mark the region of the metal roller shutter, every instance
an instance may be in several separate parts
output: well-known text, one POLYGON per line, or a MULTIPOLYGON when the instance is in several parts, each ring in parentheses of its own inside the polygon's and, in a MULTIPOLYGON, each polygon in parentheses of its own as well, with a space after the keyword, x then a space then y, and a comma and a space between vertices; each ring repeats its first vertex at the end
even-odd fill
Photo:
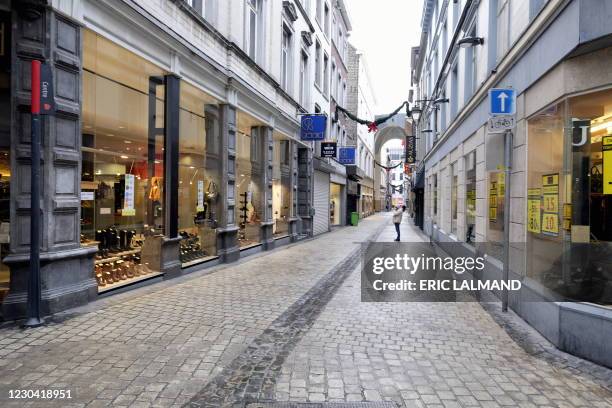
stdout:
POLYGON ((329 215, 330 193, 330 179, 329 174, 318 171, 314 171, 314 207, 315 209, 313 235, 317 235, 329 231, 329 215))

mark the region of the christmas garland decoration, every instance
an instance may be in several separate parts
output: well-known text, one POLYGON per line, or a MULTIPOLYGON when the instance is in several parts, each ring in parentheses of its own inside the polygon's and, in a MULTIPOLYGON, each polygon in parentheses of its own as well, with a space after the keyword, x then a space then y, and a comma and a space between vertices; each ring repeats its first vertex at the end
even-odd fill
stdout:
POLYGON ((404 163, 400 162, 397 164, 393 166, 385 166, 381 164, 375 160, 375 165, 377 165, 382 168, 386 170, 386 171, 390 171, 390 170, 398 167, 404 163))
POLYGON ((344 113, 348 118, 360 124, 368 126, 368 132, 374 132, 378 131, 378 126, 384 123, 391 118, 397 114, 409 102, 404 101, 397 109, 388 115, 379 118, 373 121, 366 120, 358 118, 357 116, 349 112, 344 108, 336 104, 336 116, 340 112, 344 113))
POLYGON ((389 186, 392 188, 393 192, 398 192, 403 193, 403 185, 400 185, 396 186, 390 183, 388 183, 388 187, 389 186))

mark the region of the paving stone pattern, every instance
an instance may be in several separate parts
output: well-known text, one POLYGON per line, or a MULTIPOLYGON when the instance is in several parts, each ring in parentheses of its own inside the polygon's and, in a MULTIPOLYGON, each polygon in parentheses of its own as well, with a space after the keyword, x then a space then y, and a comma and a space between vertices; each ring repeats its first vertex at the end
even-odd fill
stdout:
MULTIPOLYGON (((513 314, 499 314, 494 305, 483 308, 479 303, 361 303, 358 259, 349 255, 364 240, 386 225, 378 240, 390 241, 395 236, 388 216, 375 216, 361 222, 358 228, 344 228, 316 239, 222 268, 211 274, 170 282, 111 298, 48 326, 26 331, 16 328, 0 329, 0 406, 130 406, 226 406, 256 408, 256 403, 281 402, 312 403, 311 408, 326 408, 323 403, 389 401, 400 407, 612 407, 611 371, 557 351, 513 314), (74 400, 53 403, 6 401, 6 390, 24 388, 71 388, 74 400)), ((428 240, 406 222, 402 226, 402 240, 428 240)))
MULTIPOLYGON (((360 303, 360 270, 355 270, 347 280, 288 358, 277 381, 275 399, 279 401, 393 401, 401 407, 526 407, 612 407, 612 390, 605 387, 612 378, 612 371, 570 356, 564 360, 561 353, 548 344, 546 352, 542 345, 547 343, 515 315, 494 318, 479 303, 360 303), (522 330, 523 345, 518 343, 502 328, 500 319, 512 320, 511 326, 522 330), (524 349, 535 340, 539 342, 539 353, 531 353, 524 349)), ((417 241, 428 240, 408 224, 403 224, 402 237, 417 241)), ((391 226, 379 236, 385 240, 395 236, 391 226)))
POLYGON ((117 406, 146 407, 183 406, 216 375, 237 356, 276 319, 364 240, 380 228, 382 217, 372 217, 363 221, 358 228, 344 228, 312 240, 281 249, 174 285, 163 285, 159 290, 143 289, 127 296, 119 295, 116 300, 105 300, 102 307, 41 328, 25 330, 13 327, 0 329, 0 407, 33 406, 117 406), (74 398, 70 401, 27 401, 7 401, 8 389, 59 388, 70 389, 74 398))

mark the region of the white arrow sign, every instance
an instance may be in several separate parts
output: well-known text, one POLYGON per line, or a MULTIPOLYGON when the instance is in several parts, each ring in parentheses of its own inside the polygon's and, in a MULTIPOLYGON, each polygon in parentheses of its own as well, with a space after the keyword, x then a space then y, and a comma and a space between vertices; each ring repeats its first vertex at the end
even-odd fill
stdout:
POLYGON ((501 111, 505 112, 506 110, 506 100, 509 96, 505 93, 502 92, 498 97, 500 99, 501 105, 501 111))

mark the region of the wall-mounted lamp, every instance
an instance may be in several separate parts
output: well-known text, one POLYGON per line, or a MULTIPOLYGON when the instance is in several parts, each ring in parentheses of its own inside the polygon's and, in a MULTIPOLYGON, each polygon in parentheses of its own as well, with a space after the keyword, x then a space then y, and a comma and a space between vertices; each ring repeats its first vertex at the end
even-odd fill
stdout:
POLYGON ((410 115, 415 122, 418 122, 422 112, 421 108, 417 107, 413 107, 411 111, 410 110, 410 115))
POLYGON ((433 133, 433 130, 431 129, 425 129, 420 132, 422 133, 433 133))
POLYGON ((435 100, 434 99, 433 104, 436 105, 444 103, 448 103, 449 101, 449 99, 447 98, 439 98, 435 100))
POLYGON ((465 37, 461 39, 457 43, 460 47, 464 48, 471 47, 477 45, 483 45, 484 43, 484 38, 480 37, 465 37))

